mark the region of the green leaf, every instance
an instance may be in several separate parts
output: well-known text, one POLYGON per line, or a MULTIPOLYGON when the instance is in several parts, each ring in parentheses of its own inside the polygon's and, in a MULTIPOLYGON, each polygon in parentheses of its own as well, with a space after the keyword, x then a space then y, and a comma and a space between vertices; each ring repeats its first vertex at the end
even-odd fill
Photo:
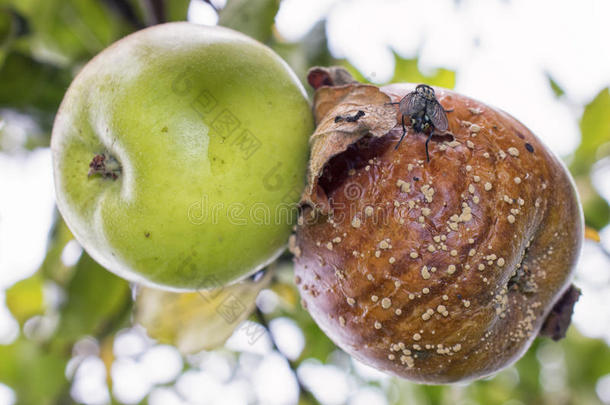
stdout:
POLYGON ((516 363, 516 367, 519 373, 519 390, 522 395, 522 400, 526 403, 534 403, 539 402, 539 398, 541 394, 540 369, 540 364, 535 355, 541 340, 537 339, 528 350, 528 352, 516 363))
POLYGON ((317 405, 320 403, 313 398, 301 395, 299 398, 298 405, 317 405))
POLYGON ((39 272, 32 276, 18 282, 6 291, 6 304, 12 314, 21 326, 32 316, 43 314, 45 310, 43 288, 43 279, 39 272))
POLYGON ((111 9, 103 1, 77 0, 9 0, 8 3, 13 5, 28 21, 32 30, 31 39, 37 50, 44 49, 44 57, 54 60, 65 65, 77 61, 85 61, 106 47, 119 38, 132 31, 134 27, 128 24, 125 19, 117 18, 116 12, 111 9))
POLYGON ((604 154, 600 154, 600 147, 610 142, 610 91, 607 87, 599 93, 592 102, 588 104, 585 108, 580 124, 581 133, 582 137, 580 145, 574 153, 570 169, 574 175, 588 175, 593 164, 601 157, 610 153, 610 148, 605 148, 604 154))
POLYGON ((12 14, 9 9, 4 7, 0 7, 0 47, 4 45, 8 42, 12 35, 14 30, 13 27, 13 18, 12 14))
POLYGON ((610 220, 610 207, 607 201, 600 196, 591 184, 590 173, 593 164, 601 158, 610 154, 610 90, 606 87, 585 108, 580 124, 581 134, 581 142, 571 159, 570 169, 575 178, 585 215, 586 224, 598 230, 605 226, 610 220))
POLYGON ((71 73, 58 68, 50 64, 38 62, 26 55, 12 51, 6 58, 0 69, 0 108, 12 108, 33 115, 45 130, 50 131, 53 119, 71 79, 71 73))
POLYGON ((184 354, 196 353, 202 350, 213 350, 223 345, 233 332, 249 315, 255 307, 255 301, 259 292, 269 284, 272 272, 268 270, 264 277, 256 281, 247 280, 234 284, 211 290, 205 290, 189 293, 174 293, 151 288, 142 288, 136 299, 136 321, 146 329, 149 336, 161 342, 174 345, 184 354))
POLYGON ((272 28, 275 16, 279 8, 279 0, 228 0, 225 7, 219 12, 219 25, 225 26, 244 33, 264 43, 268 42, 272 36, 272 28))
POLYGON ((4 6, 0 4, 0 67, 1 67, 7 54, 9 53, 18 37, 23 36, 27 31, 27 23, 25 19, 11 7, 4 6))
POLYGON ((546 75, 549 82, 549 84, 555 95, 558 98, 562 97, 565 93, 565 92, 561 86, 555 81, 551 75, 547 72, 546 75))
POLYGON ((116 330, 124 323, 126 316, 131 312, 131 291, 127 282, 111 273, 98 264, 84 252, 76 266, 74 275, 67 286, 66 291, 67 297, 65 306, 60 311, 61 317, 54 341, 56 345, 70 344, 87 335, 103 336, 116 330))
POLYGON ((5 383, 16 391, 17 403, 21 405, 50 405, 55 404, 56 400, 69 385, 64 373, 68 358, 49 351, 35 343, 22 338, 7 346, 0 345, 0 382, 5 383))
POLYGON ((607 201, 600 196, 592 184, 590 176, 587 174, 583 175, 575 176, 575 182, 583 209, 585 218, 586 225, 597 230, 602 229, 610 220, 610 207, 607 201))
POLYGON ((3 61, 7 53, 14 36, 15 27, 13 15, 9 9, 4 7, 0 7, 0 66, 2 66, 3 61))
POLYGON ((443 399, 445 391, 445 389, 443 386, 433 385, 421 385, 419 388, 422 390, 430 405, 439 405, 443 403, 443 399))
POLYGON ((74 268, 68 267, 62 262, 61 257, 63 250, 69 241, 73 240, 73 235, 57 211, 55 213, 55 222, 50 232, 49 243, 45 258, 39 270, 39 271, 45 278, 50 279, 63 286, 68 283, 73 274, 74 268))
POLYGON ((593 390, 598 379, 603 376, 610 373, 610 349, 604 340, 588 338, 580 334, 574 327, 570 328, 566 339, 562 340, 560 343, 563 347, 566 359, 566 369, 571 387, 582 387, 593 390))
POLYGON ((505 404, 512 399, 526 404, 541 403, 542 389, 540 382, 540 364, 536 356, 536 352, 538 345, 537 340, 524 356, 512 367, 499 373, 492 378, 477 381, 466 388, 466 397, 475 402, 488 405, 498 405, 505 404), (519 377, 514 376, 515 369, 519 377))
POLYGON ((421 72, 418 67, 418 59, 403 59, 394 51, 395 65, 394 75, 391 81, 392 83, 401 82, 422 83, 451 89, 455 87, 455 72, 443 68, 439 68, 427 74, 421 72))
POLYGON ((587 198, 581 198, 581 202, 582 202, 586 225, 597 230, 600 230, 610 222, 610 207, 607 201, 596 193, 587 198))
POLYGON ((170 0, 166 2, 166 7, 167 21, 185 21, 187 18, 187 13, 190 2, 190 0, 170 0))
POLYGON ((123 2, 128 3, 130 2, 134 11, 136 11, 137 17, 140 21, 146 21, 146 25, 151 26, 157 24, 174 21, 185 21, 187 17, 187 11, 191 0, 120 0, 123 2))

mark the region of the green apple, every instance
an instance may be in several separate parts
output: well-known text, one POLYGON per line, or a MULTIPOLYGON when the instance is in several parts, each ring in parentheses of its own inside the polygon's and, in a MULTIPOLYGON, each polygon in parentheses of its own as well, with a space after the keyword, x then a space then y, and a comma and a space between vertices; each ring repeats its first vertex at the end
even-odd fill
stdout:
POLYGON ((276 258, 284 249, 296 216, 296 205, 303 187, 308 156, 308 139, 313 130, 313 118, 305 91, 292 71, 274 52, 259 42, 232 30, 184 23, 172 23, 152 27, 124 38, 101 53, 85 66, 68 89, 56 118, 51 142, 58 207, 69 227, 87 252, 104 267, 129 280, 168 289, 185 290, 218 287, 250 275, 276 258))

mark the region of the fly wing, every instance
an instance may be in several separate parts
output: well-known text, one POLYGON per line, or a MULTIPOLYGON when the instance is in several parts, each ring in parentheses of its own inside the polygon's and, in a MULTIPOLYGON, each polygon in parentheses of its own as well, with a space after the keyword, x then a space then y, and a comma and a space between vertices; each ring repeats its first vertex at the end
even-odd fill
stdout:
POLYGON ((411 92, 401 99, 399 106, 400 112, 404 115, 408 115, 410 116, 425 109, 426 103, 425 99, 416 92, 411 92))
POLYGON ((448 121, 445 110, 440 103, 436 100, 432 101, 434 102, 429 102, 426 107, 426 113, 430 119, 435 128, 442 132, 447 131, 449 126, 448 121))

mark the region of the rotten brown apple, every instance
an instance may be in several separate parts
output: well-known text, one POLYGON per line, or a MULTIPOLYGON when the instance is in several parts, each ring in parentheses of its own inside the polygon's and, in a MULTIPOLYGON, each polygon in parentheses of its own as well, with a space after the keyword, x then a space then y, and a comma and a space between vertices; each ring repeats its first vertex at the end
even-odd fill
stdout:
POLYGON ((317 88, 314 101, 317 129, 311 140, 312 150, 307 188, 302 199, 302 214, 290 247, 295 256, 295 277, 305 306, 325 333, 345 351, 368 365, 398 376, 425 383, 444 383, 476 379, 492 374, 517 360, 540 333, 559 339, 565 331, 577 293, 569 284, 583 239, 583 217, 572 180, 563 165, 526 127, 505 112, 449 90, 435 88, 437 99, 448 112, 450 135, 434 136, 429 146, 431 161, 426 163, 425 136, 410 129, 398 150, 394 148, 402 133, 399 111, 392 105, 414 89, 414 84, 396 84, 380 88, 347 80, 331 71, 319 68, 310 74, 310 83, 317 88))

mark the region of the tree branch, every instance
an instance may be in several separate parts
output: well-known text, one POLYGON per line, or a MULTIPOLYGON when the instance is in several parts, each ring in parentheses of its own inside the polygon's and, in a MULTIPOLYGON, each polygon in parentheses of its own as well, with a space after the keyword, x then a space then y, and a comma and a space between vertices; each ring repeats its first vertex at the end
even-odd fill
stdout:
POLYGON ((126 0, 102 0, 112 9, 119 14, 136 29, 140 29, 144 27, 144 25, 137 15, 131 4, 126 0))
POLYGON ((219 13, 219 9, 215 6, 211 0, 202 0, 206 3, 211 7, 212 7, 217 14, 219 13))
POLYGON ((164 0, 142 0, 148 16, 148 26, 159 24, 167 22, 166 9, 164 0))

